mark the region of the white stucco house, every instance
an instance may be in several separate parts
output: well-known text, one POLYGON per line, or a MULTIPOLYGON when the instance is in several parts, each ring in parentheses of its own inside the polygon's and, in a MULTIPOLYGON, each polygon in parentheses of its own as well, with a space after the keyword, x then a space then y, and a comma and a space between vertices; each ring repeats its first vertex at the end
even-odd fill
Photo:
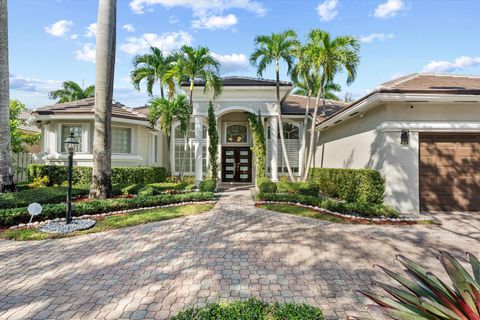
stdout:
MULTIPOLYGON (((315 151, 314 166, 328 168, 372 168, 380 171, 386 178, 386 202, 405 213, 427 210, 480 210, 480 176, 477 172, 480 165, 480 84, 480 77, 415 74, 385 83, 371 93, 350 104, 328 100, 325 106, 320 107, 316 130, 318 141, 315 151)), ((294 173, 299 176, 304 169, 299 165, 307 152, 308 142, 303 139, 306 97, 291 94, 293 84, 281 81, 280 90, 282 101, 279 108, 275 101, 275 81, 248 77, 224 77, 223 82, 223 93, 213 101, 211 92, 205 92, 201 81, 195 82, 193 115, 190 130, 190 144, 185 152, 184 138, 175 122, 171 139, 172 153, 168 154, 165 136, 157 129, 150 128, 147 119, 147 108, 129 108, 117 102, 112 105, 112 161, 114 166, 166 166, 170 159, 172 174, 178 174, 185 154, 184 174, 194 176, 197 181, 202 180, 208 169, 207 109, 210 99, 215 106, 219 135, 219 180, 225 182, 252 183, 255 176, 254 155, 251 150, 252 143, 251 132, 247 122, 246 112, 261 113, 265 122, 268 156, 267 163, 268 173, 273 181, 287 173, 283 160, 278 130, 278 113, 282 114, 288 157, 294 173)), ((74 102, 43 107, 34 111, 42 132, 41 146, 48 164, 65 164, 66 154, 62 143, 70 130, 74 130, 81 143, 74 159, 77 165, 92 166, 93 116, 94 99, 86 99, 74 102)), ((308 131, 312 120, 311 110, 307 123, 308 131)))

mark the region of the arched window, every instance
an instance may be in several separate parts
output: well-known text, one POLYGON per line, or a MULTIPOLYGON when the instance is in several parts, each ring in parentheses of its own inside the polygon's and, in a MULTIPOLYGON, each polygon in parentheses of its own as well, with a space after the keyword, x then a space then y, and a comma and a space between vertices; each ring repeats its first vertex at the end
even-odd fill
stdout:
POLYGON ((245 125, 237 124, 232 124, 227 126, 226 131, 226 142, 229 143, 246 143, 248 142, 248 138, 247 134, 248 130, 246 126, 245 125))
MULTIPOLYGON (((181 172, 185 175, 195 175, 195 126, 194 122, 191 122, 189 128, 189 141, 188 145, 185 145, 185 134, 181 131, 180 124, 176 123, 174 126, 172 140, 173 138, 173 152, 174 174, 177 175, 181 172)), ((207 130, 206 126, 203 126, 202 139, 203 139, 202 154, 203 175, 207 173, 207 130)))
MULTIPOLYGON (((288 122, 283 122, 283 131, 287 153, 290 165, 294 173, 299 173, 299 156, 301 147, 300 134, 300 129, 302 125, 288 122)), ((278 171, 279 174, 287 174, 288 172, 285 162, 283 158, 282 148, 280 138, 280 131, 278 135, 277 159, 278 171)), ((271 165, 271 149, 270 130, 270 126, 267 129, 267 170, 271 173, 270 163, 271 165)))

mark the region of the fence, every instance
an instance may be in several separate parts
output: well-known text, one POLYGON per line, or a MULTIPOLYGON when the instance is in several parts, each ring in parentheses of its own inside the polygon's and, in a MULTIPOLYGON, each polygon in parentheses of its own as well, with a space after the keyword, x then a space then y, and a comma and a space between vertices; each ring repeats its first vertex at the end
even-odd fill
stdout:
POLYGON ((28 166, 31 164, 42 164, 43 162, 39 154, 29 153, 24 152, 20 153, 13 154, 13 159, 15 176, 14 177, 16 182, 22 182, 26 181, 28 177, 27 174, 28 166))

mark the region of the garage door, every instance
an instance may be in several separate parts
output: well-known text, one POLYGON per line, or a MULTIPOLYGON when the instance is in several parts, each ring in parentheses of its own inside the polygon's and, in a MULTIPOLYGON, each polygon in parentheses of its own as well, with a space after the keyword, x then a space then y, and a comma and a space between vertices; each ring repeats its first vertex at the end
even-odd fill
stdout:
POLYGON ((419 173, 420 205, 422 211, 480 211, 480 134, 420 134, 420 160, 419 173))

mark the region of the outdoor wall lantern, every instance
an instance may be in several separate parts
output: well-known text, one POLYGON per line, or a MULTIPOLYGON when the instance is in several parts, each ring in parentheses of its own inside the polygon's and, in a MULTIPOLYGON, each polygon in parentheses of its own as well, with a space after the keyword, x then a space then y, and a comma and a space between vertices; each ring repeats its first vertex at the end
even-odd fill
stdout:
POLYGON ((68 151, 68 166, 67 177, 68 185, 67 198, 66 221, 67 225, 71 223, 72 219, 72 180, 73 162, 73 158, 75 146, 79 144, 76 140, 73 131, 70 131, 69 137, 64 142, 68 151))
POLYGON ((404 146, 408 146, 409 142, 409 131, 407 130, 402 130, 401 133, 401 145, 404 146))

